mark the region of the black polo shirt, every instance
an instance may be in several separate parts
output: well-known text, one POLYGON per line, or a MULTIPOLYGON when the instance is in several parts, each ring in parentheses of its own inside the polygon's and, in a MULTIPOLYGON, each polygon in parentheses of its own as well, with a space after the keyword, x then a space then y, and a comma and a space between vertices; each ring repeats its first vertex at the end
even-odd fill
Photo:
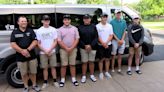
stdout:
MULTIPOLYGON (((31 45, 32 41, 36 40, 36 36, 34 31, 32 29, 28 28, 23 32, 19 29, 15 29, 12 33, 11 35, 10 42, 16 42, 16 43, 20 48, 25 49, 26 49, 31 45)), ((20 53, 18 52, 16 52, 16 61, 21 62, 23 62, 31 60, 36 58, 36 55, 34 49, 29 52, 31 56, 32 57, 27 58, 20 53)))

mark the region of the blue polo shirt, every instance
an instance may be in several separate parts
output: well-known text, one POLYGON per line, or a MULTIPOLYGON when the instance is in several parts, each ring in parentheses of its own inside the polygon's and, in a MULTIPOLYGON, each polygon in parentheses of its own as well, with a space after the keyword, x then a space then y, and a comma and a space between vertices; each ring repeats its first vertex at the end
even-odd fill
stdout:
POLYGON ((109 23, 113 26, 113 30, 114 34, 118 37, 117 38, 121 40, 124 32, 126 29, 127 28, 126 21, 122 19, 118 20, 116 18, 114 19, 109 23))

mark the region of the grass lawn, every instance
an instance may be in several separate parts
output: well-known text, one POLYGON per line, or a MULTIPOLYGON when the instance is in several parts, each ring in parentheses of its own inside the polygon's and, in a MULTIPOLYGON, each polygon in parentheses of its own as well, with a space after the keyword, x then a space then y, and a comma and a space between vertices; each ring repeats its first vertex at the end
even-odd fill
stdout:
POLYGON ((142 22, 142 25, 147 28, 150 29, 163 30, 164 32, 164 21, 159 21, 161 22, 142 22))

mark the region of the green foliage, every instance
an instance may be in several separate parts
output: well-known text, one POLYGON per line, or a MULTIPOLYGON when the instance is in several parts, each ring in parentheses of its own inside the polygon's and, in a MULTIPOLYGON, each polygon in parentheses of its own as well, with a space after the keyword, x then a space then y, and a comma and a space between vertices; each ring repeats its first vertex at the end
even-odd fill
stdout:
POLYGON ((108 3, 107 0, 77 0, 77 3, 80 4, 107 4, 108 3))
POLYGON ((164 15, 164 0, 141 0, 138 4, 134 4, 133 7, 140 12, 143 17, 151 17, 164 15))

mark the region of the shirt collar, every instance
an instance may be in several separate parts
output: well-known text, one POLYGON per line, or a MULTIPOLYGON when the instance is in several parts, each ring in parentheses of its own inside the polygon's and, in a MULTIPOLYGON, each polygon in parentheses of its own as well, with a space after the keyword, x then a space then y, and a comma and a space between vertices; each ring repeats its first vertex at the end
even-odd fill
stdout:
POLYGON ((63 28, 71 28, 73 26, 71 25, 67 26, 63 25, 63 28))

